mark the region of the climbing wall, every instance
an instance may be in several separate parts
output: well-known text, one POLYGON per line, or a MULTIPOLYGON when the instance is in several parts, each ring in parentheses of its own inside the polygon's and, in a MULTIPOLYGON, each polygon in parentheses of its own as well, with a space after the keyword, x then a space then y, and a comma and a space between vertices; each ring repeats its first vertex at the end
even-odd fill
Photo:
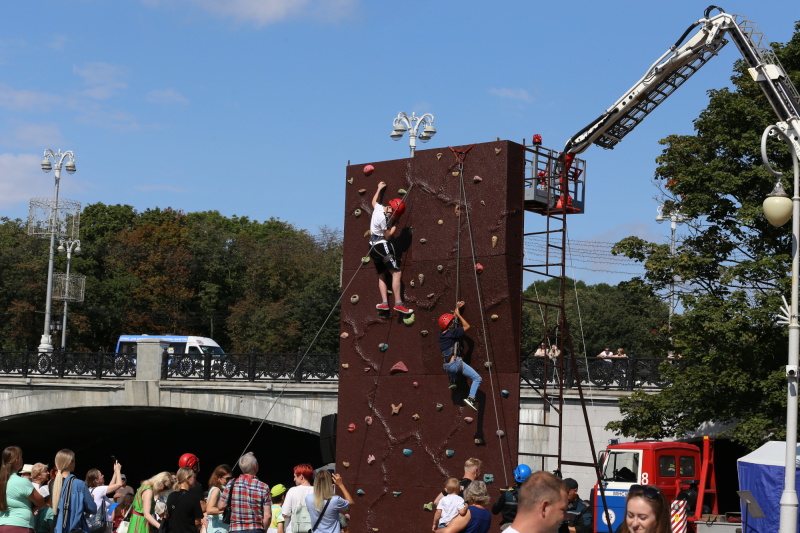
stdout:
POLYGON ((351 532, 399 530, 422 531, 430 529, 434 515, 422 507, 433 500, 449 477, 462 478, 464 461, 473 456, 481 459, 492 499, 513 482, 511 473, 518 459, 519 365, 522 266, 524 149, 508 140, 467 146, 418 151, 415 158, 350 165, 346 171, 339 388, 336 466, 357 503, 351 510, 351 532), (415 311, 412 317, 375 310, 380 300, 374 263, 366 261, 372 198, 380 180, 388 184, 383 201, 405 196, 406 210, 399 221, 395 246, 402 255, 403 301, 415 311), (482 376, 477 413, 463 403, 469 384, 461 380, 457 389, 451 391, 438 346, 438 316, 454 309, 457 299, 467 302, 462 313, 470 325, 465 359, 482 376))

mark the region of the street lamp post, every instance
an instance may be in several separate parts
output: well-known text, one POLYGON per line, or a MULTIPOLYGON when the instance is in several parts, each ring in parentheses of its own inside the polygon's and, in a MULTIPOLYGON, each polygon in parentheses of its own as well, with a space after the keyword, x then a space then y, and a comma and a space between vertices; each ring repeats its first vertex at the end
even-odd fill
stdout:
MULTIPOLYGON (((657 209, 657 215, 655 219, 656 223, 663 223, 666 219, 670 221, 671 230, 670 251, 670 259, 674 259, 676 252, 676 235, 677 225, 685 222, 685 217, 676 209, 671 211, 668 216, 663 215, 664 205, 662 204, 657 209)), ((674 313, 675 307, 675 275, 673 274, 670 286, 669 304, 668 331, 671 331, 671 319, 674 313)))
POLYGON ((55 184, 54 201, 50 223, 50 237, 48 271, 46 301, 44 330, 40 341, 39 352, 52 352, 53 348, 50 329, 52 301, 54 258, 56 233, 59 225, 58 220, 58 196, 62 165, 68 173, 73 174, 76 170, 73 151, 67 151, 62 153, 60 149, 56 153, 47 148, 40 166, 45 173, 55 168, 55 184))
POLYGON ((68 310, 68 304, 70 300, 70 267, 73 250, 76 255, 80 255, 81 251, 81 245, 80 240, 67 240, 61 239, 57 250, 60 254, 66 252, 67 262, 66 266, 65 289, 61 335, 61 348, 63 352, 66 347, 67 318, 68 310))
POLYGON ((393 122, 393 130, 390 137, 396 141, 400 139, 406 131, 408 131, 410 152, 410 157, 414 157, 417 137, 421 142, 427 142, 436 134, 436 130, 433 124, 434 120, 433 114, 427 113, 420 117, 416 117, 413 111, 410 117, 404 112, 400 112, 393 122), (418 131, 421 126, 423 129, 421 133, 418 131))
MULTIPOLYGON (((763 206, 764 214, 772 225, 779 227, 792 218, 792 235, 791 306, 786 305, 785 298, 782 319, 779 323, 788 325, 789 332, 788 361, 785 374, 787 379, 787 409, 784 489, 780 501, 780 533, 797 533, 797 521, 798 499, 796 488, 796 460, 798 412, 798 373, 800 342, 800 323, 798 319, 798 282, 800 263, 798 256, 798 239, 800 239, 800 164, 798 160, 797 149, 789 135, 778 126, 770 125, 763 133, 761 146, 762 160, 767 170, 776 177, 776 183, 772 192, 764 201, 763 206), (790 145, 792 155, 794 175, 793 184, 793 195, 790 200, 782 186, 780 179, 781 173, 774 170, 769 163, 766 148, 767 138, 774 132, 790 145)), ((797 131, 798 123, 794 120, 793 128, 797 131)))

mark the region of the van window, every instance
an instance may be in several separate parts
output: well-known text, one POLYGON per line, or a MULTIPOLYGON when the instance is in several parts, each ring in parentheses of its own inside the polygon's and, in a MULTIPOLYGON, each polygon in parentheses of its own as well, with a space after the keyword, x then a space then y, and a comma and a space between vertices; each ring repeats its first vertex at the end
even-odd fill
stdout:
POLYGON ((659 475, 662 477, 675 477, 676 473, 676 467, 675 456, 670 456, 664 455, 659 458, 659 475))
POLYGON ((636 483, 638 479, 639 471, 639 451, 617 451, 611 450, 607 457, 604 470, 604 479, 612 481, 618 481, 636 483))
POLYGON ((190 354, 196 355, 200 355, 201 353, 200 349, 198 347, 194 346, 190 346, 188 352, 190 354))
POLYGON ((694 477, 696 472, 695 467, 695 457, 691 456, 680 456, 680 477, 694 477))

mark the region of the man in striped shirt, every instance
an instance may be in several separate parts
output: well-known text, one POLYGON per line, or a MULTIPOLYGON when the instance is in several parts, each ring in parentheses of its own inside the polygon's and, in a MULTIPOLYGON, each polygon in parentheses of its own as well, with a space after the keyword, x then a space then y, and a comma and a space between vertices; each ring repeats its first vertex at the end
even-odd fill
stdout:
POLYGON ((240 458, 239 466, 243 474, 227 484, 220 499, 218 508, 222 510, 228 505, 232 506, 231 513, 230 532, 249 533, 262 533, 266 531, 271 521, 271 504, 269 485, 257 479, 258 463, 253 453, 249 452, 240 458))

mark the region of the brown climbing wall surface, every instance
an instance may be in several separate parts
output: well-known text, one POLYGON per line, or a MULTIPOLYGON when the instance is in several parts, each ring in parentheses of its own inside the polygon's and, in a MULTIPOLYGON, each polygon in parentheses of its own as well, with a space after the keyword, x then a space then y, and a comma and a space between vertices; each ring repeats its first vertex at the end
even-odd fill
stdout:
POLYGON ((340 355, 340 369, 336 464, 357 503, 351 510, 351 530, 356 532, 430 529, 434 514, 422 509, 441 490, 447 477, 462 478, 464 461, 475 456, 484 462, 483 473, 493 475, 495 481, 488 485, 493 501, 511 479, 518 451, 519 365, 522 266, 524 150, 508 140, 474 145, 463 157, 463 183, 469 215, 459 199, 461 180, 456 155, 448 148, 418 151, 414 158, 348 166, 346 176, 343 286, 347 286, 342 301, 340 355), (388 183, 383 205, 406 189, 406 209, 398 225, 402 263, 404 302, 414 310, 413 321, 394 311, 380 315, 374 307, 380 301, 374 264, 361 262, 368 255, 371 200, 380 181, 388 183), (438 316, 453 311, 457 297, 467 303, 462 313, 471 326, 465 359, 482 376, 477 413, 462 403, 469 389, 466 381, 451 391, 438 346, 438 316), (476 262, 484 268, 476 280, 476 262), (487 370, 487 355, 493 364, 487 370), (475 445, 476 437, 486 444, 475 445), (501 390, 510 391, 505 399, 501 390))

